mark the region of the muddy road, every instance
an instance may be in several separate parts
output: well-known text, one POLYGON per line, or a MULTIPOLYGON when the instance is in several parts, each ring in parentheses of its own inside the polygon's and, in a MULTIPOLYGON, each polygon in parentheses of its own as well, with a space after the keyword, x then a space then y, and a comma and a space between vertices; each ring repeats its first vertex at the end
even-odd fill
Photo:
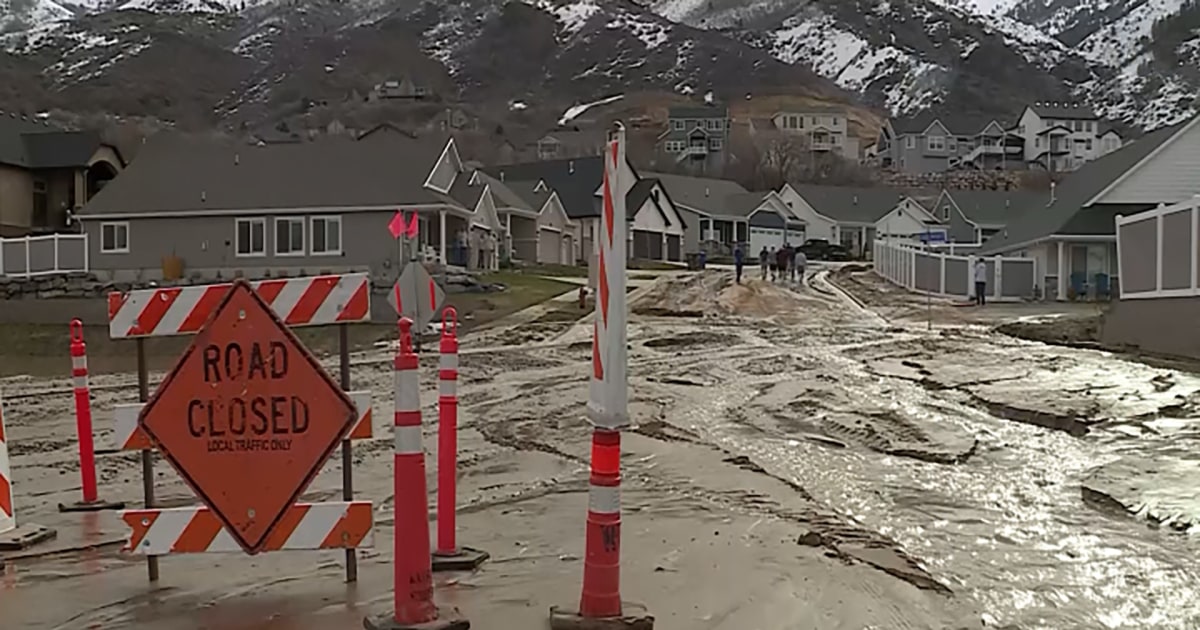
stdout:
MULTIPOLYGON (((1187 534, 1200 511, 1195 499, 1200 379, 1100 353, 1020 341, 977 326, 896 323, 849 300, 820 269, 799 286, 735 285, 721 272, 676 275, 630 294, 630 413, 637 423, 624 440, 624 596, 648 604, 662 628, 683 630, 765 628, 1200 628, 1200 546, 1187 534)), ((59 515, 53 506, 78 498, 78 483, 69 382, 19 377, 3 380, 20 520, 57 527, 59 541, 10 557, 0 585, 0 617, 15 628, 354 628, 364 614, 386 608, 390 590, 391 441, 385 413, 376 413, 376 439, 355 446, 356 495, 377 503, 376 548, 362 551, 359 584, 342 585, 339 552, 164 557, 160 585, 147 585, 143 564, 114 545, 123 533, 114 516, 59 515)), ((591 324, 566 317, 526 318, 463 339, 460 384, 460 542, 490 550, 494 559, 474 575, 439 576, 438 600, 461 607, 479 627, 518 630, 543 627, 547 605, 578 597, 589 434, 583 417, 591 324)), ((140 465, 134 454, 104 454, 98 465, 104 499, 140 500, 140 465)), ((391 372, 386 349, 355 354, 354 389, 372 389, 377 409, 390 406, 391 372)), ((136 399, 130 374, 94 378, 99 447, 111 438, 111 405, 136 399)), ((167 464, 157 463, 156 486, 165 505, 183 505, 194 500, 167 464)), ((427 356, 423 374, 427 450, 436 446, 434 356, 427 356)), ((310 489, 307 499, 335 498, 341 467, 332 461, 310 489)), ((429 454, 429 491, 437 488, 433 454, 429 454)))

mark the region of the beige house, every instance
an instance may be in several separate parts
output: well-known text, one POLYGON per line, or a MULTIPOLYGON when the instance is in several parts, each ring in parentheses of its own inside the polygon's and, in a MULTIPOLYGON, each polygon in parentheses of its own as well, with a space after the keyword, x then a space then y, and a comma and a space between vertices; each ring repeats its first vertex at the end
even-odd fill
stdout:
POLYGON ((115 148, 101 142, 97 134, 83 131, 68 131, 37 121, 0 112, 0 238, 63 231, 70 227, 75 212, 88 201, 123 169, 125 163, 115 148))
POLYGON ((846 111, 839 108, 819 108, 815 107, 777 112, 772 118, 775 128, 785 133, 802 136, 807 147, 814 152, 824 152, 835 153, 848 160, 856 161, 860 160, 859 139, 848 134, 848 121, 846 111))

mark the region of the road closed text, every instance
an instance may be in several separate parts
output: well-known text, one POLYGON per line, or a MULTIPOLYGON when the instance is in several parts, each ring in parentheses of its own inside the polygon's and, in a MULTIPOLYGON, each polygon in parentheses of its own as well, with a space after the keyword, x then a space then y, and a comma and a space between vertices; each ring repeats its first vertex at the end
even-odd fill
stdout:
POLYGON ((289 363, 289 348, 279 342, 209 344, 202 351, 204 383, 215 395, 209 397, 198 396, 189 401, 187 408, 188 431, 194 438, 206 440, 208 452, 287 451, 291 449, 293 436, 304 434, 310 426, 309 406, 301 396, 271 393, 285 389, 272 382, 287 379, 289 363), (221 395, 231 390, 236 391, 235 395, 221 395))

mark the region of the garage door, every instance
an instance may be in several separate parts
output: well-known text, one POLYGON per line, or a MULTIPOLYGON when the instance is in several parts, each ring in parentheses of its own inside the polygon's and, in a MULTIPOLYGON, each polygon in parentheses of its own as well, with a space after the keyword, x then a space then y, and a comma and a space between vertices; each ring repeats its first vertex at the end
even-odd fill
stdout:
POLYGON ((544 264, 556 264, 560 263, 561 248, 561 237, 560 233, 547 230, 539 230, 538 237, 538 262, 544 264))
POLYGON ((751 226, 749 243, 751 252, 758 253, 764 246, 768 249, 781 247, 784 242, 784 231, 781 229, 767 228, 751 226))
POLYGON ((634 230, 634 257, 639 259, 658 260, 662 260, 662 236, 660 233, 641 230, 634 230))
POLYGON ((668 260, 676 262, 682 261, 682 237, 673 235, 668 235, 667 239, 668 253, 668 260))
POLYGON ((562 245, 562 250, 560 259, 563 264, 572 265, 576 265, 576 260, 574 254, 574 243, 573 236, 568 234, 564 234, 561 239, 562 245))

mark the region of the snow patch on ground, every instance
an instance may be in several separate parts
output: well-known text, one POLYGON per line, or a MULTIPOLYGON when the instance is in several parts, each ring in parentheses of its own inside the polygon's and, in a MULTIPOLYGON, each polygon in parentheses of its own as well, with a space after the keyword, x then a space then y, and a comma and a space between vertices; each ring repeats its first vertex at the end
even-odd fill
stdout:
POLYGON ((32 0, 32 2, 7 0, 0 0, 0 34, 12 32, 20 32, 45 27, 53 23, 59 22, 70 19, 75 14, 67 8, 49 0, 32 0))
POLYGON ((1078 52, 1087 58, 1106 65, 1118 67, 1134 56, 1142 49, 1141 40, 1150 36, 1152 26, 1156 20, 1166 15, 1177 13, 1186 0, 1147 0, 1131 9, 1127 14, 1103 27, 1082 41, 1077 48, 1078 52))
POLYGON ((625 95, 619 94, 588 103, 576 105, 568 108, 560 118, 558 122, 558 126, 564 126, 580 116, 593 107, 601 106, 621 100, 625 95))
POLYGON ((594 15, 600 12, 600 7, 592 0, 578 0, 566 3, 555 2, 551 0, 521 0, 525 3, 554 15, 568 35, 572 35, 580 31, 594 15))

